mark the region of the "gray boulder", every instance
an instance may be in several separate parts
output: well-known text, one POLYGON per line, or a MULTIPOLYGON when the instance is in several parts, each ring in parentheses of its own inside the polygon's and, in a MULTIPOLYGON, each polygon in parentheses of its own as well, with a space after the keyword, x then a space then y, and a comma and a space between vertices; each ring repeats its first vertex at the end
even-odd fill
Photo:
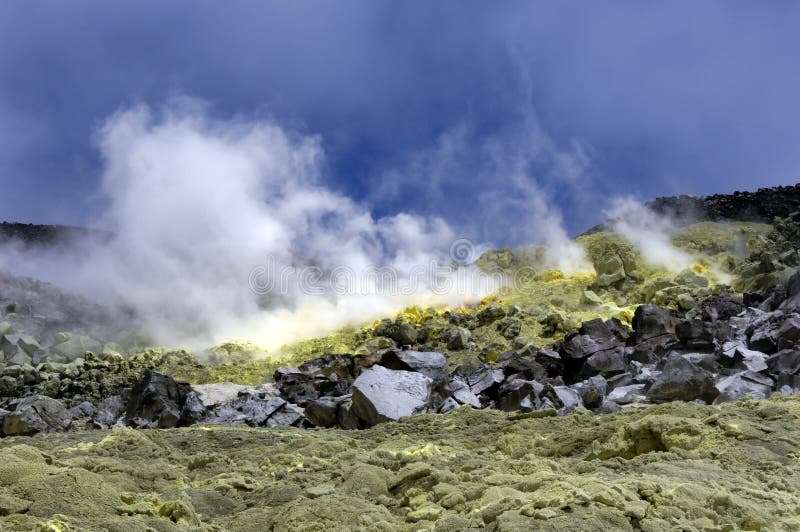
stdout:
POLYGON ((730 341, 723 344, 718 360, 724 367, 744 369, 752 371, 761 372, 768 369, 766 361, 768 356, 761 352, 749 349, 740 341, 730 341))
POLYGON ((337 422, 339 427, 346 430, 356 430, 364 427, 364 422, 357 416, 353 407, 352 397, 345 397, 341 402, 337 410, 337 422))
POLYGON ((149 370, 144 373, 143 378, 132 390, 126 409, 126 421, 129 425, 140 428, 172 428, 181 424, 182 420, 183 407, 187 394, 192 390, 187 383, 179 383, 168 375, 149 370))
POLYGON ((650 399, 658 402, 676 400, 693 401, 698 399, 711 402, 718 394, 711 374, 683 356, 675 355, 668 359, 660 375, 649 389, 648 394, 650 399))
POLYGON ((478 396, 473 393, 466 380, 458 376, 454 376, 451 380, 450 386, 452 390, 452 398, 461 405, 469 405, 475 408, 481 408, 482 405, 478 396))
POLYGON ((607 399, 621 405, 644 401, 646 399, 645 394, 645 384, 630 384, 632 385, 622 386, 615 388, 608 394, 607 399))
POLYGON ((634 313, 632 324, 634 332, 634 342, 637 344, 661 336, 674 334, 677 317, 668 309, 649 304, 639 306, 634 313))
POLYGON ((713 351, 715 347, 714 339, 714 335, 708 324, 699 319, 680 321, 675 327, 675 333, 682 346, 697 351, 713 351))
POLYGON ((17 403, 15 410, 4 417, 3 422, 3 434, 7 436, 28 435, 43 433, 65 431, 71 426, 72 417, 68 409, 58 400, 42 395, 34 395, 25 398, 17 403))
POLYGON ((375 336, 383 336, 391 339, 401 346, 416 344, 418 337, 418 331, 414 325, 399 318, 393 322, 385 318, 374 330, 375 336))
POLYGON ((478 395, 493 395, 499 386, 505 379, 505 375, 503 369, 497 368, 493 368, 485 363, 467 376, 467 382, 473 394, 478 395))
POLYGON ((800 316, 793 314, 784 321, 778 329, 775 337, 779 348, 783 349, 794 346, 800 339, 800 316))
POLYGON ((553 390, 562 406, 560 410, 561 413, 566 413, 583 406, 583 402, 579 394, 574 389, 564 386, 554 386, 553 390))
POLYGON ((271 415, 269 417, 266 422, 266 427, 285 426, 295 426, 301 423, 304 418, 304 409, 297 405, 290 403, 286 403, 271 415))
POLYGON ((455 399, 451 397, 446 400, 439 409, 439 413, 445 413, 450 412, 457 409, 462 405, 455 400, 455 399))
POLYGON ((309 402, 306 407, 304 413, 305 418, 313 425, 319 427, 331 427, 337 424, 337 415, 340 404, 346 400, 350 400, 350 396, 343 396, 339 397, 322 397, 316 400, 309 402))
POLYGON ((723 379, 716 384, 716 388, 720 394, 715 401, 716 403, 736 400, 746 396, 750 396, 759 399, 767 398, 772 393, 774 385, 774 381, 768 377, 752 371, 743 371, 723 379))
POLYGON ((199 385, 192 385, 192 389, 195 393, 203 405, 210 409, 218 406, 224 403, 233 401, 238 397, 239 393, 247 390, 253 387, 245 385, 241 385, 228 382, 223 382, 219 383, 215 383, 199 385))
POLYGON ((435 382, 445 381, 448 380, 448 367, 446 358, 440 353, 434 352, 423 352, 419 351, 391 349, 382 355, 379 365, 387 369, 419 372, 428 377, 435 382))
POLYGON ((492 303, 477 313, 477 319, 480 325, 484 325, 505 317, 506 313, 502 306, 497 303, 492 303))
POLYGON ((217 416, 209 421, 220 423, 218 422, 233 424, 245 423, 251 426, 262 426, 266 425, 269 419, 289 403, 281 397, 274 397, 246 392, 241 394, 236 400, 217 409, 217 416))
POLYGON ((396 420, 428 409, 431 402, 431 392, 433 381, 430 377, 417 372, 398 370, 392 370, 376 364, 371 368, 362 372, 352 385, 352 398, 353 408, 357 416, 369 426, 375 425, 381 422, 396 420))
POLYGON ((752 331, 750 335, 748 344, 750 349, 763 352, 767 354, 774 354, 777 350, 777 339, 778 331, 780 326, 778 322, 782 316, 777 314, 770 316, 766 319, 760 319, 747 329, 752 331))
POLYGON ((788 375, 795 375, 800 373, 800 351, 794 350, 783 350, 769 357, 766 362, 769 372, 774 375, 779 375, 783 374, 788 375))
POLYGON ((591 409, 599 407, 602 403, 607 392, 607 381, 601 376, 596 376, 570 386, 579 394, 585 407, 591 409))
POLYGON ((724 321, 736 316, 745 309, 741 297, 727 294, 714 294, 704 299, 700 304, 701 314, 704 321, 724 321))
POLYGON ((604 322, 600 318, 584 322, 578 330, 568 333, 563 342, 561 349, 561 353, 562 357, 570 359, 584 359, 598 352, 612 349, 619 346, 619 340, 612 329, 604 322))
POLYGON ((588 378, 596 375, 600 375, 607 378, 625 372, 626 368, 625 353, 622 347, 612 349, 598 352, 593 354, 586 359, 581 366, 579 373, 579 378, 582 379, 588 378))
POLYGON ((125 404, 123 400, 120 396, 116 395, 107 397, 101 400, 97 407, 93 421, 95 426, 102 429, 107 429, 116 425, 124 413, 125 408, 125 404))
POLYGON ((502 384, 498 391, 498 406, 501 410, 508 411, 531 411, 536 410, 539 405, 539 396, 545 386, 535 381, 519 379, 510 379, 502 384))

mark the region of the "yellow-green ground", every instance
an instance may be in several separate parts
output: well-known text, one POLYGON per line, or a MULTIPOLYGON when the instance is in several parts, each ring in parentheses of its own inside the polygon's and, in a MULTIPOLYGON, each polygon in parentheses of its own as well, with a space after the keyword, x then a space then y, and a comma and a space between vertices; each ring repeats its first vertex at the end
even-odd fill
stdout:
MULTIPOLYGON (((582 411, 560 418, 463 409, 448 414, 416 416, 362 431, 204 426, 157 431, 124 429, 0 439, 0 530, 100 531, 205 530, 531 530, 800 530, 800 398, 778 397, 763 401, 748 400, 717 406, 676 403, 634 409, 598 417, 582 411)), ((673 236, 672 242, 697 259, 686 272, 675 273, 645 265, 636 251, 619 235, 599 234, 579 237, 594 265, 624 265, 624 280, 603 286, 594 274, 568 276, 539 267, 542 249, 494 251, 481 260, 482 267, 496 267, 510 276, 522 272, 514 289, 506 288, 474 307, 448 310, 473 321, 471 345, 466 349, 451 351, 442 344, 442 332, 453 324, 443 309, 409 308, 399 316, 428 335, 424 345, 444 352, 451 366, 470 360, 491 361, 498 353, 524 341, 545 347, 582 321, 597 317, 629 320, 636 305, 649 302, 675 307, 681 297, 699 300, 710 292, 745 286, 770 286, 791 272, 798 259, 790 241, 763 224, 704 224, 693 225, 673 236), (514 313, 522 338, 505 338, 495 323, 474 325, 477 314, 493 302, 514 313), (706 279, 708 286, 696 283, 698 273, 706 279)), ((155 367, 193 383, 232 381, 251 385, 269 381, 275 370, 329 352, 364 353, 385 341, 374 334, 375 324, 366 323, 286 347, 267 357, 252 359, 258 348, 234 342, 220 347, 201 365, 191 354, 158 350, 111 360, 80 382, 88 399, 99 395, 106 380, 133 380, 146 367, 155 367)))
POLYGON ((716 406, 671 403, 601 417, 579 412, 565 417, 536 417, 466 409, 443 415, 423 415, 361 431, 195 427, 181 429, 72 433, 0 440, 0 530, 110 530, 127 532, 153 530, 457 530, 489 528, 496 530, 800 530, 800 397, 777 398, 716 406))

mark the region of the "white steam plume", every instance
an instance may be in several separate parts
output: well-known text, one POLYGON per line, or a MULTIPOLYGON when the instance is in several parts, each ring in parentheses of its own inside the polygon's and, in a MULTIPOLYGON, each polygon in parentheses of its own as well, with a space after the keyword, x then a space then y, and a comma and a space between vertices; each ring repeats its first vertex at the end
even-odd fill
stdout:
POLYGON ((604 215, 609 219, 613 230, 627 237, 640 251, 644 259, 651 264, 665 268, 676 273, 684 269, 691 267, 694 261, 690 255, 678 249, 671 244, 670 237, 675 229, 670 220, 655 213, 631 197, 618 197, 613 199, 611 207, 604 211, 604 215))
POLYGON ((271 350, 289 341, 327 333, 340 327, 395 312, 410 304, 456 304, 476 300, 498 288, 490 279, 463 274, 476 269, 460 268, 460 275, 439 271, 436 280, 430 277, 434 265, 451 264, 448 252, 456 236, 443 220, 402 214, 375 220, 367 209, 321 185, 319 174, 322 153, 316 137, 294 138, 269 122, 214 121, 195 104, 158 114, 142 106, 113 115, 96 136, 105 163, 101 182, 109 204, 101 224, 118 235, 108 245, 55 256, 19 257, 14 261, 19 270, 111 303, 132 308, 159 342, 202 347, 235 337, 248 338, 271 350), (389 282, 379 286, 380 273, 389 272, 389 282), (257 298, 251 286, 255 279, 258 290, 267 287, 257 298))

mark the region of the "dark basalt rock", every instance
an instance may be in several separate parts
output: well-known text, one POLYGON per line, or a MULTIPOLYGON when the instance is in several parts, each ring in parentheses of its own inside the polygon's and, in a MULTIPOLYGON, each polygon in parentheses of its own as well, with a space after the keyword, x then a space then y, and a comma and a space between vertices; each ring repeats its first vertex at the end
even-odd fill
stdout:
POLYGON ((678 316, 671 310, 649 304, 640 306, 635 310, 632 322, 634 332, 633 337, 634 344, 639 344, 645 341, 660 337, 674 334, 678 316))
POLYGON ((544 380, 548 374, 547 369, 537 361, 537 357, 530 351, 536 352, 534 347, 533 349, 524 348, 524 349, 509 351, 500 356, 497 361, 507 377, 514 375, 521 375, 523 378, 535 380, 544 380))
MULTIPOLYGON (((349 373, 350 366, 337 363, 326 365, 316 363, 307 365, 305 373, 302 368, 284 368, 277 371, 274 376, 275 383, 280 392, 281 397, 288 402, 302 406, 325 395, 340 396, 348 393, 353 380, 349 373), (339 377, 342 373, 345 377, 339 377)), ((333 355, 338 358, 344 355, 333 355)), ((322 359, 314 359, 318 362, 322 359)))
POLYGON ((583 363, 578 374, 578 380, 582 380, 597 375, 599 375, 607 378, 625 372, 626 368, 625 351, 623 347, 616 347, 616 348, 595 353, 587 358, 583 363))
MULTIPOLYGON (((702 221, 745 221, 771 223, 775 217, 785 218, 800 210, 800 185, 763 188, 753 191, 737 191, 731 194, 718 194, 701 197, 685 195, 665 197, 659 197, 645 205, 655 213, 669 218, 681 226, 702 221)), ((588 230, 583 234, 590 234, 611 229, 608 221, 588 230)))
POLYGON ((348 430, 354 430, 364 428, 365 426, 364 422, 359 418, 355 411, 353 406, 352 397, 345 397, 341 402, 337 410, 337 423, 340 428, 348 430))
POLYGON ((467 347, 471 334, 467 328, 463 327, 453 327, 446 330, 443 336, 443 339, 448 349, 453 350, 461 350, 467 347))
POLYGON ((700 304, 701 316, 704 321, 726 321, 742 312, 745 308, 741 297, 725 294, 714 294, 704 299, 700 304))
POLYGON ((571 388, 577 392, 586 408, 593 409, 599 407, 602 403, 607 391, 607 380, 600 376, 596 376, 572 385, 571 388))
POLYGON ((500 320, 497 324, 497 329, 504 337, 508 339, 512 339, 520 335, 522 325, 520 321, 513 318, 505 317, 500 320))
POLYGON ((321 376, 329 377, 334 374, 341 379, 352 379, 354 366, 353 357, 347 354, 328 354, 306 361, 298 367, 298 371, 312 377, 321 376))
POLYGON ((749 345, 750 349, 763 352, 767 354, 771 354, 777 352, 777 339, 778 327, 775 322, 767 322, 754 330, 750 336, 749 341, 749 345))
POLYGON ((800 317, 796 314, 791 314, 780 326, 775 335, 777 346, 781 349, 789 348, 795 345, 800 339, 800 317))
POLYGON ((140 428, 173 428, 183 424, 183 408, 187 395, 191 390, 189 384, 176 382, 172 377, 155 371, 147 370, 143 378, 133 389, 127 403, 125 419, 127 424, 140 428))
POLYGON ((309 402, 305 409, 304 414, 306 418, 312 425, 320 427, 331 427, 337 424, 337 413, 341 402, 350 398, 350 396, 344 396, 340 397, 325 397, 309 402))
POLYGON ((715 347, 715 337, 709 325, 699 319, 680 321, 675 327, 675 333, 682 346, 688 349, 696 351, 714 351, 715 347))
POLYGON ((620 342, 614 332, 606 323, 599 319, 595 319, 583 323, 579 330, 568 333, 565 337, 560 349, 561 357, 567 359, 584 359, 600 351, 605 351, 619 346, 620 342))
POLYGON ((508 411, 529 411, 536 410, 540 404, 539 397, 539 393, 543 391, 544 385, 535 381, 519 379, 512 379, 502 384, 498 391, 498 406, 501 410, 508 411))
POLYGON ((710 402, 718 395, 712 375, 708 372, 681 355, 673 355, 665 364, 661 374, 655 381, 648 391, 648 397, 656 402, 673 400, 692 401, 698 399, 710 402))
POLYGON ((451 379, 450 386, 453 391, 451 398, 455 400, 460 405, 468 405, 474 408, 481 408, 482 406, 480 399, 477 395, 472 392, 466 380, 460 376, 454 375, 451 379))
POLYGON ((485 364, 474 371, 467 376, 467 382, 472 393, 476 395, 485 395, 490 397, 494 396, 498 387, 505 380, 505 375, 502 369, 498 368, 494 368, 485 364))
POLYGON ((790 350, 783 350, 771 356, 766 360, 766 364, 770 373, 774 375, 796 375, 800 373, 800 351, 792 349, 790 350))
POLYGON ((630 384, 625 386, 620 386, 612 390, 608 395, 606 399, 614 402, 620 405, 628 404, 640 401, 645 399, 645 384, 630 384))
POLYGON ((728 368, 734 368, 759 372, 765 371, 768 367, 766 362, 767 360, 767 355, 758 351, 750 350, 740 341, 730 341, 723 344, 717 359, 722 366, 728 368))

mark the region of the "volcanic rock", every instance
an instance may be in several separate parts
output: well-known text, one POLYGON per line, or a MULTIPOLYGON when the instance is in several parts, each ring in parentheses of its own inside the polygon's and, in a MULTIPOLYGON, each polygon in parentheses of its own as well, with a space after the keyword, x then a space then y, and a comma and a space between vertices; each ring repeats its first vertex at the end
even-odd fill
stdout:
POLYGON ((800 317, 796 314, 792 314, 783 322, 777 331, 776 336, 777 345, 781 349, 792 347, 800 340, 800 317))
POLYGON ((745 307, 740 297, 726 294, 714 294, 704 299, 700 305, 702 319, 705 321, 726 321, 742 312, 745 307))
POLYGON ((448 349, 453 350, 461 350, 467 347, 471 334, 467 328, 461 327, 451 327, 445 331, 443 338, 448 349))
POLYGON ((178 383, 170 376, 147 369, 143 378, 132 390, 126 409, 126 422, 134 427, 145 428, 172 428, 181 424, 182 409, 186 399, 186 394, 192 390, 187 383, 178 383))
POLYGON ((421 373, 401 370, 392 370, 379 365, 376 365, 362 373, 354 382, 352 388, 352 396, 353 408, 357 416, 369 426, 385 421, 396 420, 428 409, 431 402, 431 393, 433 382, 431 378, 421 373))
POLYGON ((531 411, 537 409, 539 402, 539 393, 544 389, 543 385, 535 381, 519 379, 510 379, 502 384, 498 391, 498 406, 501 410, 508 411, 531 411))
POLYGON ((477 313, 477 319, 479 324, 484 325, 493 322, 506 316, 506 312, 500 304, 496 303, 492 303, 477 313))
POLYGON ((437 408, 450 394, 448 367, 446 358, 440 353, 434 352, 424 352, 408 350, 404 351, 393 349, 384 353, 380 360, 380 365, 391 370, 401 370, 418 372, 432 379, 432 407, 437 408))
POLYGON ((344 400, 349 400, 351 396, 343 396, 339 397, 325 397, 309 402, 305 408, 304 415, 307 420, 315 426, 322 427, 331 427, 336 425, 339 406, 344 400))
POLYGON ((800 351, 792 349, 794 350, 783 350, 767 358, 766 363, 770 373, 775 375, 779 375, 783 374, 788 375, 797 375, 800 371, 800 351))
POLYGON ((602 403, 607 391, 607 380, 600 376, 596 376, 572 385, 571 388, 575 390, 579 395, 585 407, 591 409, 599 407, 602 403))
POLYGON ((115 425, 125 412, 125 403, 121 396, 115 395, 101 400, 97 407, 94 417, 94 424, 99 428, 104 429, 108 429, 115 425))
POLYGON ((452 390, 452 398, 462 405, 469 405, 475 408, 481 408, 482 406, 479 397, 472 392, 466 380, 459 376, 453 376, 451 379, 450 386, 452 390))
POLYGON ((708 325, 699 319, 681 321, 675 325, 675 333, 682 346, 693 350, 702 351, 713 351, 715 346, 713 333, 708 325))
POLYGON ((649 398, 655 401, 665 401, 674 400, 691 401, 699 399, 709 402, 713 400, 718 394, 711 374, 681 355, 674 355, 668 359, 660 375, 648 391, 649 398))
POLYGON ((59 401, 43 395, 34 395, 24 398, 18 402, 14 411, 5 415, 3 421, 3 434, 7 436, 28 435, 51 432, 64 431, 68 429, 73 421, 69 410, 59 401))
POLYGON ((763 399, 769 397, 773 390, 774 384, 773 380, 758 373, 750 371, 743 371, 723 379, 716 384, 716 388, 719 394, 715 402, 733 401, 749 395, 757 399, 763 399))
POLYGON ((676 316, 668 309, 649 304, 640 306, 635 310, 632 322, 634 333, 634 343, 638 344, 647 340, 667 335, 671 335, 675 333, 676 316))
POLYGON ((493 368, 485 363, 467 376, 467 382, 473 394, 478 395, 493 395, 501 383, 504 381, 505 377, 503 370, 499 368, 493 368))
POLYGON ((375 336, 384 336, 393 340, 400 346, 414 345, 417 341, 418 335, 416 327, 412 324, 407 322, 401 318, 399 318, 393 322, 387 319, 382 320, 380 324, 374 329, 375 336))

